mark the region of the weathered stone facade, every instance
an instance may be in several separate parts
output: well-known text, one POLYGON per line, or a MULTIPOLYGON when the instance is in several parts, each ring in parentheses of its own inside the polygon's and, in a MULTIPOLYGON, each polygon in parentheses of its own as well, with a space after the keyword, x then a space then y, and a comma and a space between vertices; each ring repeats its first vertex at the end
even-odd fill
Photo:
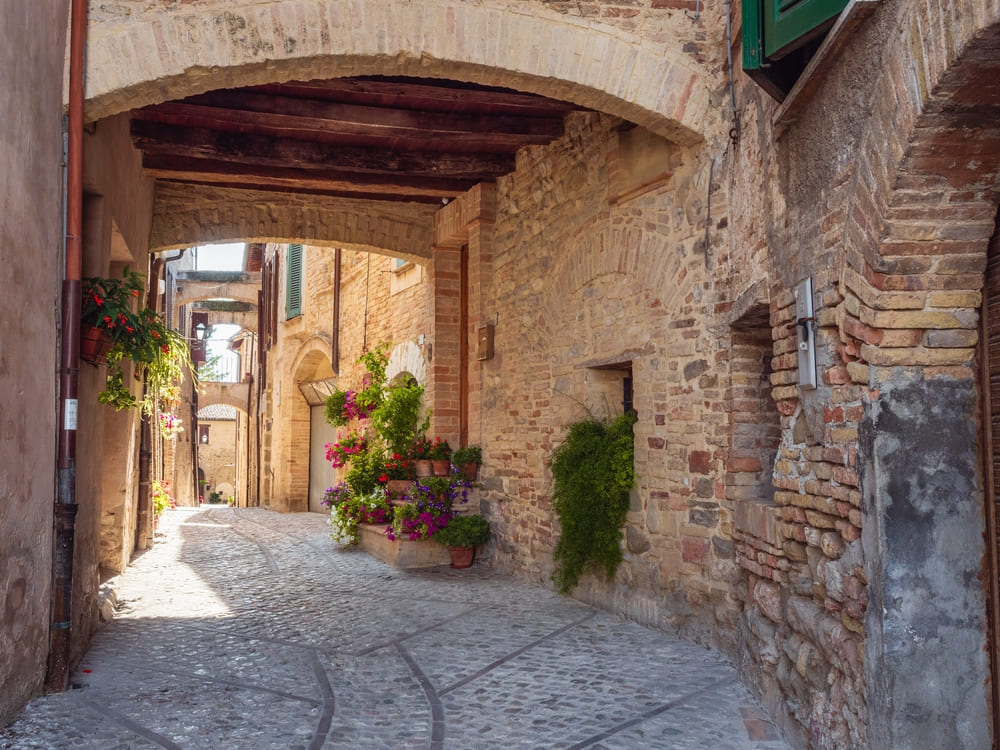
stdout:
POLYGON ((51 208, 60 205, 60 135, 62 58, 67 1, 49 0, 32 5, 5 5, 0 14, 0 104, 6 114, 0 146, 0 199, 4 207, 0 215, 0 274, 5 290, 0 308, 3 333, 0 348, 0 393, 4 394, 0 415, 0 526, 0 589, 3 603, 0 618, 0 722, 5 725, 24 702, 42 689, 48 651, 51 577, 52 505, 55 495, 55 384, 49 375, 57 368, 57 319, 55 304, 59 294, 60 221, 51 208), (50 40, 46 45, 35 44, 40 37, 50 40))
POLYGON ((587 577, 575 594, 652 626, 672 629, 731 654, 792 742, 800 747, 988 747, 996 635, 988 628, 989 529, 977 327, 984 304, 983 275, 996 225, 1000 163, 993 98, 1000 9, 984 0, 854 2, 844 14, 868 14, 827 41, 799 87, 780 107, 726 59, 739 45, 739 8, 678 1, 426 3, 202 0, 180 4, 121 3, 93 8, 89 40, 90 193, 99 229, 94 271, 141 253, 212 239, 271 242, 283 298, 285 242, 305 242, 303 313, 277 322, 261 393, 260 503, 285 511, 308 508, 309 417, 321 382, 358 383, 357 354, 383 340, 394 341, 399 369, 421 369, 434 416, 433 433, 484 446, 482 505, 494 528, 490 562, 541 583, 548 582, 558 524, 551 511, 548 459, 568 421, 620 409, 627 377, 639 419, 635 427, 637 483, 625 533, 626 560, 613 581, 587 577), (126 139, 127 109, 216 88, 289 80, 370 74, 443 77, 534 92, 592 108, 568 118, 563 139, 519 152, 516 171, 438 208, 207 188, 203 191, 151 190, 126 139), (799 386, 794 287, 812 279, 818 386, 799 386), (339 258, 341 316, 334 336, 332 277, 339 258), (478 358, 478 332, 490 326, 493 358, 478 358), (415 264, 397 271, 393 257, 415 264))

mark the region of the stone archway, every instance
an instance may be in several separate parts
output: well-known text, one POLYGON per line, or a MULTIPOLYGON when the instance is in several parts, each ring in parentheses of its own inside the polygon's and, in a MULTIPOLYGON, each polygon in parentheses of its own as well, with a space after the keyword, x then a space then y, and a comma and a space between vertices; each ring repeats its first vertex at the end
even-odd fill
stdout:
POLYGON ((121 16, 112 10, 92 19, 88 28, 86 118, 94 121, 137 107, 219 88, 231 88, 278 81, 320 79, 373 74, 449 78, 516 89, 565 100, 620 116, 685 146, 701 141, 711 105, 708 78, 693 55, 684 50, 686 38, 696 38, 695 22, 684 14, 659 14, 662 38, 654 44, 619 27, 554 12, 532 2, 519 12, 507 4, 453 4, 439 0, 401 5, 390 0, 355 0, 335 4, 298 0, 266 4, 212 0, 194 6, 154 5, 144 12, 131 8, 121 16))
POLYGON ((995 147, 999 110, 989 91, 995 78, 1000 24, 993 9, 990 22, 948 46, 918 48, 932 57, 913 60, 911 50, 884 83, 886 100, 900 105, 875 118, 864 143, 859 174, 872 176, 859 181, 845 231, 844 308, 838 330, 850 353, 847 370, 854 382, 867 386, 859 429, 858 475, 862 496, 864 563, 869 599, 865 614, 865 661, 872 746, 989 747, 991 701, 996 688, 989 664, 988 601, 982 574, 988 568, 978 406, 981 396, 977 382, 977 328, 989 239, 994 231, 1000 184, 1000 148, 995 147), (924 86, 913 86, 906 76, 915 69, 928 76, 924 86))

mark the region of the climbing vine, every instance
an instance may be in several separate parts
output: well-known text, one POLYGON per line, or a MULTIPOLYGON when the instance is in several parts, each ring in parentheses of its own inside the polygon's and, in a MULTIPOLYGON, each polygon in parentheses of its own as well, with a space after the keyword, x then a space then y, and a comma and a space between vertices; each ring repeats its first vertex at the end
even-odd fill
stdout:
POLYGON ((576 586, 581 575, 588 570, 602 570, 608 578, 613 577, 622 559, 622 531, 629 504, 629 494, 634 482, 634 440, 632 428, 636 419, 630 415, 623 415, 609 423, 591 419, 568 425, 566 439, 553 453, 551 467, 554 479, 553 506, 558 517, 562 532, 554 552, 556 567, 552 577, 560 592, 567 593, 576 586))

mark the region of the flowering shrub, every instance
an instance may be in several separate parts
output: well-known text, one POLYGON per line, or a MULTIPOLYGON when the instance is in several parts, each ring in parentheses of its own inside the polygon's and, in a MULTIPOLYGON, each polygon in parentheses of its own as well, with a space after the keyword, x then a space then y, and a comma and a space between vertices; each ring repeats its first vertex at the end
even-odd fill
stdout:
POLYGON ((338 442, 326 443, 326 457, 334 468, 341 468, 356 456, 367 449, 367 442, 364 436, 356 430, 352 430, 343 436, 338 436, 338 442))
POLYGON ((357 544, 358 525, 363 524, 384 524, 392 519, 392 511, 384 492, 379 490, 363 495, 353 494, 346 483, 342 482, 337 485, 327 489, 323 502, 330 508, 330 517, 328 521, 333 530, 330 535, 333 540, 341 544, 357 544))
POLYGON ((160 314, 149 308, 132 309, 140 299, 144 284, 144 276, 125 267, 121 279, 91 277, 83 280, 81 323, 101 329, 112 340, 111 348, 106 356, 107 370, 105 388, 98 396, 100 402, 121 409, 141 406, 146 414, 150 414, 164 390, 181 382, 186 375, 195 376, 187 344, 180 333, 168 327, 160 314), (147 396, 141 401, 132 394, 121 363, 128 360, 134 362, 135 374, 148 382, 147 396))
POLYGON ((367 418, 371 408, 363 400, 364 395, 352 390, 341 391, 337 390, 327 400, 325 413, 327 421, 334 426, 345 426, 352 420, 358 420, 367 418))
POLYGON ((396 508, 392 524, 385 529, 385 534, 391 541, 401 537, 413 540, 430 538, 437 532, 446 527, 456 513, 453 509, 454 502, 467 503, 470 482, 458 476, 420 479, 411 491, 402 497, 409 502, 396 508))
POLYGON ((152 501, 154 516, 158 516, 168 508, 176 508, 176 502, 169 494, 169 482, 164 480, 154 480, 151 485, 152 501))
POLYGON ((167 413, 159 413, 159 419, 160 431, 162 436, 169 439, 183 432, 182 420, 174 415, 167 413))
POLYGON ((451 450, 448 442, 444 440, 440 437, 436 437, 433 443, 429 446, 428 453, 428 457, 432 460, 449 460, 451 455, 451 450))
POLYGON ((387 526, 384 533, 391 541, 400 538, 407 538, 413 540, 430 538, 439 530, 446 527, 454 514, 448 502, 418 500, 396 508, 392 524, 387 526))
POLYGON ((393 453, 389 459, 385 462, 383 472, 379 477, 379 482, 385 483, 391 479, 413 479, 415 476, 415 468, 413 462, 399 453, 393 453))
POLYGON ((430 460, 430 451, 432 444, 430 440, 425 436, 421 435, 414 442, 407 456, 412 460, 430 460))

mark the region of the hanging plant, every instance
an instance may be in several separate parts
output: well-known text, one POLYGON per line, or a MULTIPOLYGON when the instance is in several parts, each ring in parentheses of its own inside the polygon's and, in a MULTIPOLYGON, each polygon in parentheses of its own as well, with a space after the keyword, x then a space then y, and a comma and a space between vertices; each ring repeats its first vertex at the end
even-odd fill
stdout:
POLYGON ((148 308, 132 310, 143 289, 144 276, 125 267, 121 280, 96 277, 84 279, 81 323, 101 330, 112 342, 106 356, 107 374, 105 389, 99 395, 99 402, 121 409, 141 406, 146 414, 152 414, 154 406, 159 405, 162 397, 170 398, 185 375, 195 376, 187 344, 181 334, 169 328, 158 313, 148 308), (137 399, 126 385, 122 364, 129 359, 133 362, 137 376, 146 380, 147 392, 143 400, 137 399))
POLYGON ((636 419, 630 415, 622 415, 609 424, 592 419, 569 425, 566 439, 553 453, 551 468, 554 479, 553 506, 559 520, 562 532, 554 551, 556 567, 552 577, 559 591, 566 594, 576 586, 581 575, 588 570, 602 571, 608 578, 613 577, 622 559, 622 532, 629 505, 629 494, 634 483, 634 440, 632 428, 636 419))

